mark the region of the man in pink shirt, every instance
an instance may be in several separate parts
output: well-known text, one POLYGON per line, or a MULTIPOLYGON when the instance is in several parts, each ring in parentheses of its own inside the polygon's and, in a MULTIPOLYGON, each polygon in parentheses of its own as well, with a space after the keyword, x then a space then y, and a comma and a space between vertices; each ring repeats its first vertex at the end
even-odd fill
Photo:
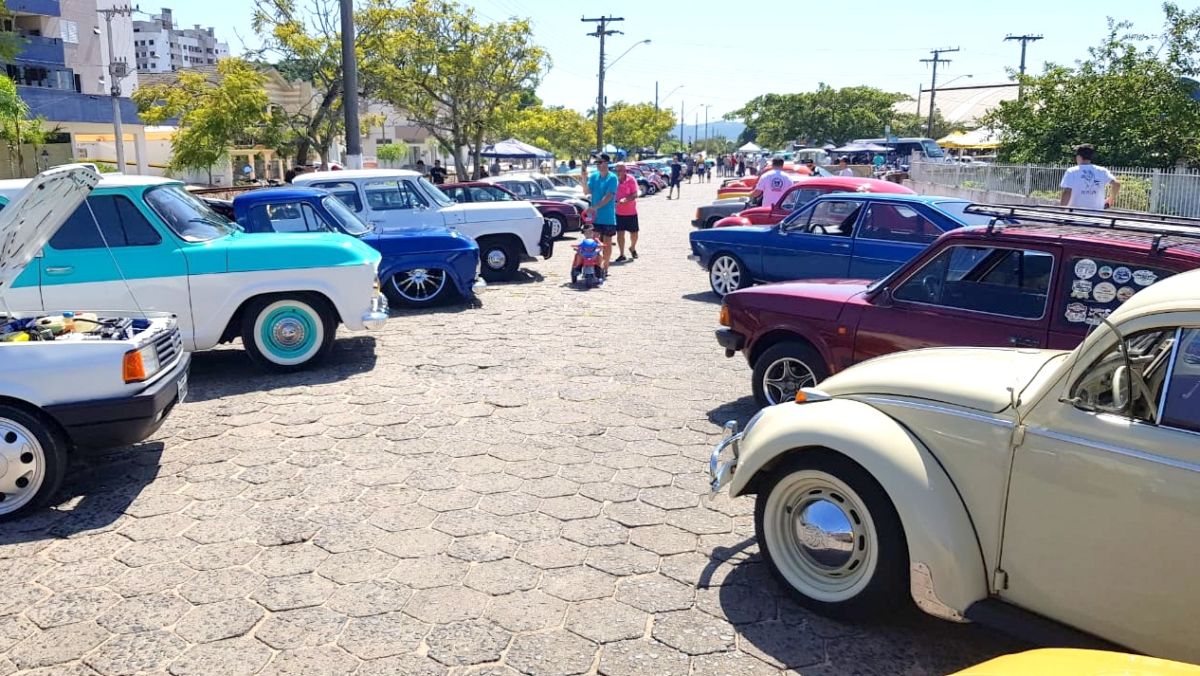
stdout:
POLYGON ((625 251, 625 232, 630 233, 630 254, 633 259, 638 258, 637 247, 639 228, 636 200, 639 192, 637 180, 628 172, 625 163, 618 163, 615 168, 618 182, 616 198, 617 241, 620 255, 613 261, 618 263, 626 260, 625 251))

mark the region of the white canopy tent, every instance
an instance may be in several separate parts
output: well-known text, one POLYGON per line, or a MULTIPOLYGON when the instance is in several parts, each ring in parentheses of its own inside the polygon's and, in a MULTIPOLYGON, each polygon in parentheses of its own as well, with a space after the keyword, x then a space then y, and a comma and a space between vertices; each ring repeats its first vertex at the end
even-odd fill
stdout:
POLYGON ((745 153, 755 153, 762 152, 762 148, 753 142, 749 142, 738 148, 738 152, 745 153))

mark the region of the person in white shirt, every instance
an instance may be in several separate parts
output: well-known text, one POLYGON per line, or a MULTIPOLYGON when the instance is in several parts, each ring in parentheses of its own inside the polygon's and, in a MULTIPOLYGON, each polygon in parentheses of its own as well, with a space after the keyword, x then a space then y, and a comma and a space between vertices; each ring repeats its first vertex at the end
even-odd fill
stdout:
POLYGON ((1096 149, 1091 144, 1083 144, 1075 147, 1075 158, 1077 166, 1071 168, 1066 171, 1060 185, 1062 192, 1059 205, 1094 210, 1100 210, 1111 207, 1115 202, 1122 186, 1108 169, 1091 163, 1096 149))
POLYGON ((761 207, 772 207, 793 184, 794 182, 791 176, 783 171, 784 162, 783 158, 776 158, 772 160, 772 170, 760 175, 751 198, 752 200, 756 197, 761 196, 761 207))
POLYGON ((838 165, 839 170, 837 173, 838 176, 851 177, 855 176, 854 172, 849 166, 846 157, 839 158, 838 165))

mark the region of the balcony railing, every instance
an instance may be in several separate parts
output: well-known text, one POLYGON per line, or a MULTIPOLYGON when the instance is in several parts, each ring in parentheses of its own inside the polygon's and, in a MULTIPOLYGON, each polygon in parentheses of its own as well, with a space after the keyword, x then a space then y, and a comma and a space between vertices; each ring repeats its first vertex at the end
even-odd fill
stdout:
POLYGON ((61 65, 65 64, 64 47, 61 39, 41 36, 23 36, 24 44, 17 57, 16 61, 61 65))
POLYGON ((6 5, 9 12, 31 14, 57 17, 61 16, 60 0, 7 0, 6 5))

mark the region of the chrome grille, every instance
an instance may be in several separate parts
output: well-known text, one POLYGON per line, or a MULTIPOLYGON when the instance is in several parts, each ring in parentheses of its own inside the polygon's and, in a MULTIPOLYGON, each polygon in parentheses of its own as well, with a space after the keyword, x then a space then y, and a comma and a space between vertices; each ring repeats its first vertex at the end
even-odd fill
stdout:
POLYGON ((174 327, 168 331, 160 334, 154 338, 154 345, 158 355, 159 361, 164 367, 172 363, 182 352, 182 339, 178 327, 174 327))

